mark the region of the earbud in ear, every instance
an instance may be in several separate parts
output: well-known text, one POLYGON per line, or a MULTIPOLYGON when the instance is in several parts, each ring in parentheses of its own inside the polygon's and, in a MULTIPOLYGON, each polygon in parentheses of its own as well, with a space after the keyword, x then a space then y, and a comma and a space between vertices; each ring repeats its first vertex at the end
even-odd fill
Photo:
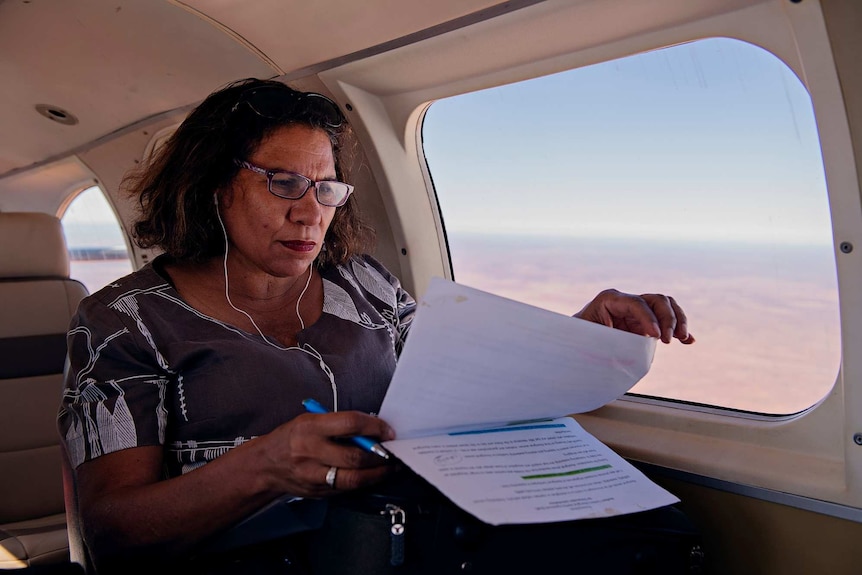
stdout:
POLYGON ((217 193, 214 193, 213 196, 213 201, 216 206, 218 206, 218 198, 217 193))

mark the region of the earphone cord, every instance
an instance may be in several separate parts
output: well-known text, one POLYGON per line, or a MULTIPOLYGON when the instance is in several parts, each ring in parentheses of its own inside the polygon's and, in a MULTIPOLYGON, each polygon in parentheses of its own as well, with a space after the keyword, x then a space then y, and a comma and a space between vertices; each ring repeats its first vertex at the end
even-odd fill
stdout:
MULTIPOLYGON (((222 220, 217 205, 216 207, 216 214, 223 233, 225 247, 223 261, 223 268, 225 283, 225 294, 226 300, 231 308, 240 313, 246 316, 264 341, 271 346, 281 350, 286 350, 291 348, 277 345, 271 342, 263 333, 250 314, 234 305, 229 295, 228 271, 227 266, 229 243, 227 237, 226 229, 222 220)), ((301 329, 305 329, 305 325, 300 313, 299 309, 302 298, 305 294, 310 285, 313 271, 313 266, 309 265, 309 274, 305 286, 297 299, 295 311, 301 325, 301 329)))
MULTIPOLYGON (((330 369, 323 361, 322 357, 313 349, 310 351, 301 347, 296 346, 290 347, 282 347, 271 342, 263 333, 251 316, 246 312, 236 307, 231 300, 229 294, 227 263, 229 244, 225 227, 220 214, 217 196, 214 196, 216 208, 216 215, 223 233, 225 249, 224 251, 223 266, 225 285, 225 296, 228 303, 232 309, 246 316, 255 328, 264 342, 277 349, 284 351, 291 349, 295 349, 318 359, 321 368, 327 376, 329 380, 333 396, 333 411, 338 412, 338 392, 334 377, 330 369)), ((309 287, 313 272, 313 266, 309 264, 309 274, 305 286, 297 299, 295 311, 300 322, 301 329, 305 329, 305 325, 299 310, 301 300, 309 287)))
POLYGON ((304 322, 300 313, 300 303, 302 299, 310 285, 311 277, 312 279, 313 266, 309 264, 309 274, 305 285, 302 291, 298 297, 296 302, 295 311, 300 323, 302 331, 305 327, 304 322))

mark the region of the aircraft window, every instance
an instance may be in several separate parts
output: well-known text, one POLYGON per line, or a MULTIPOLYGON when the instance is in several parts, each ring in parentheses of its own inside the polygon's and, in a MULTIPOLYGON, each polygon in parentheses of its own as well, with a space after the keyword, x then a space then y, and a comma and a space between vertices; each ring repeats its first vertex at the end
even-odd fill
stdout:
POLYGON ((70 256, 71 277, 80 281, 93 293, 104 287, 107 283, 132 271, 132 264, 119 222, 99 187, 93 186, 81 192, 69 205, 62 217, 62 221, 70 256))
POLYGON ((650 373, 631 391, 637 394, 773 415, 794 413, 814 405, 834 386, 840 363, 840 328, 831 220, 820 146, 810 96, 795 74, 773 54, 742 41, 714 38, 671 47, 527 81, 437 101, 428 108, 422 130, 424 151, 444 221, 455 281, 570 315, 602 289, 610 287, 631 293, 660 292, 673 295, 687 311, 697 344, 659 346, 650 373))

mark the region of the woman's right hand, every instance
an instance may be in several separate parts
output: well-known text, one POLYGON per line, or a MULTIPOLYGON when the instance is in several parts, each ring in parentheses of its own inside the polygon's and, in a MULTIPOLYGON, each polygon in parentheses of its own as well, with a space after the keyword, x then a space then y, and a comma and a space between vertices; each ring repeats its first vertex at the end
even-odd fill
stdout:
POLYGON ((325 414, 303 414, 280 426, 268 434, 252 442, 266 462, 275 491, 306 497, 321 497, 377 483, 394 469, 388 461, 375 454, 367 452, 344 438, 361 435, 381 441, 394 439, 395 433, 382 419, 357 411, 345 411, 325 414), (334 485, 327 484, 327 474, 336 467, 334 485))
POLYGON ((308 497, 321 497, 375 483, 395 469, 388 461, 339 438, 362 435, 382 441, 394 438, 394 432, 383 420, 360 412, 351 411, 325 414, 303 414, 267 433, 238 446, 204 466, 168 480, 163 480, 164 450, 161 446, 147 446, 119 450, 82 463, 75 471, 82 527, 89 547, 103 566, 132 564, 145 558, 167 557, 186 552, 205 538, 248 516, 276 497, 287 494, 308 497), (337 469, 333 487, 326 483, 327 474, 333 466, 337 469))

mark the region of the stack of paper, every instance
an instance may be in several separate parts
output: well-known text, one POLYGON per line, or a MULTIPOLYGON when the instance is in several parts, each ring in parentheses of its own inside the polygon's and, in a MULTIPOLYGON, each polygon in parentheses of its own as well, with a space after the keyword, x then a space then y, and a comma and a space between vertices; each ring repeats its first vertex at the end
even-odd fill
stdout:
POLYGON ((435 277, 421 301, 403 352, 379 414, 395 429, 398 438, 383 445, 463 509, 489 524, 552 522, 631 513, 676 503, 678 499, 655 484, 566 415, 593 410, 624 394, 648 372, 654 354, 656 340, 540 309, 435 277))

